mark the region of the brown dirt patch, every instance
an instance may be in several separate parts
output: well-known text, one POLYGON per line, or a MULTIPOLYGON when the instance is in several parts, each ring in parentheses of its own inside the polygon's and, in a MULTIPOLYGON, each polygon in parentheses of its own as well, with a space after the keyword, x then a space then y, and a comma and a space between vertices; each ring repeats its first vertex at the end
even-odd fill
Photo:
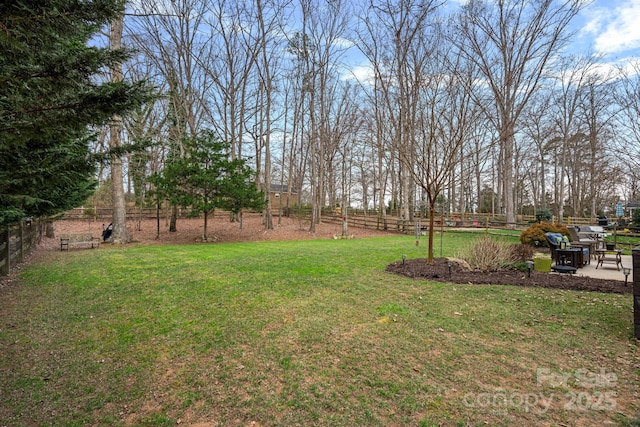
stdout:
POLYGON ((450 283, 469 284, 484 284, 507 285, 551 288, 569 290, 577 290, 610 293, 628 294, 632 293, 633 287, 630 282, 626 287, 623 281, 601 279, 568 274, 548 273, 532 271, 530 276, 525 272, 514 270, 502 270, 488 273, 477 270, 467 270, 456 263, 452 263, 450 275, 446 257, 435 259, 433 264, 428 264, 424 258, 395 262, 388 265, 386 271, 412 278, 450 283))

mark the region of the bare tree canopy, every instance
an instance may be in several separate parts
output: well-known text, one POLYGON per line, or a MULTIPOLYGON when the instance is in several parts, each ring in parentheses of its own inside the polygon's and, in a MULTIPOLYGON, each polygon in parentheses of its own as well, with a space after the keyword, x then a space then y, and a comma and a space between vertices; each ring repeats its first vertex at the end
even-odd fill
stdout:
MULTIPOLYGON (((634 179, 621 178, 618 187, 604 186, 602 176, 632 167, 636 154, 638 121, 634 93, 638 71, 629 66, 605 73, 599 58, 589 52, 564 52, 574 36, 570 29, 573 20, 590 2, 578 0, 473 0, 460 4, 435 0, 336 1, 316 0, 253 0, 248 2, 189 0, 158 2, 143 0, 132 3, 124 18, 122 42, 138 54, 122 66, 124 76, 133 74, 154 83, 160 97, 122 120, 121 142, 148 141, 146 151, 123 157, 122 172, 100 169, 99 180, 109 172, 123 175, 124 198, 141 206, 152 202, 144 196, 154 186, 144 178, 163 169, 170 157, 184 155, 183 139, 209 129, 231 146, 231 156, 250 163, 257 186, 265 193, 264 227, 273 228, 272 211, 289 212, 294 205, 311 211, 310 232, 328 211, 344 219, 355 210, 375 216, 381 227, 387 227, 387 215, 396 216, 401 229, 424 217, 488 213, 511 225, 519 215, 548 209, 561 219, 568 215, 595 216, 608 210, 620 199, 635 201, 634 179), (629 155, 614 156, 614 148, 629 155)), ((97 143, 93 151, 102 150, 113 130, 97 143)))
POLYGON ((494 124, 498 133, 501 152, 504 189, 504 203, 507 223, 515 223, 515 208, 513 191, 514 145, 514 136, 522 113, 541 83, 552 59, 568 41, 570 34, 566 31, 570 22, 585 4, 580 0, 557 1, 551 0, 500 0, 496 2, 483 0, 471 0, 464 6, 459 19, 458 28, 462 37, 458 46, 476 66, 483 77, 482 85, 486 86, 486 90, 478 90, 476 95, 480 105, 486 105, 484 101, 489 101, 486 114, 494 124))

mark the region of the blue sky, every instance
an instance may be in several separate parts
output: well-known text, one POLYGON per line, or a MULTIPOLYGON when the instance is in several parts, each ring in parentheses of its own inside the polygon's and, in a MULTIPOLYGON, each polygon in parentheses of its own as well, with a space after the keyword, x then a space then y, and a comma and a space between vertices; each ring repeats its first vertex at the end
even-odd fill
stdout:
MULTIPOLYGON (((570 24, 570 30, 575 31, 574 36, 567 50, 575 54, 582 54, 595 53, 601 55, 603 66, 599 69, 605 73, 617 66, 623 66, 640 58, 640 0, 594 0, 579 13, 570 24)), ((370 74, 369 64, 360 54, 352 51, 351 53, 354 57, 352 72, 358 79, 363 80, 370 74)), ((468 0, 450 0, 449 7, 456 8, 468 0)))
POLYGON ((587 49, 591 47, 593 51, 603 55, 606 62, 626 62, 632 57, 640 57, 640 0, 596 0, 582 11, 575 21, 577 32, 575 41, 577 46, 587 49))
MULTIPOLYGON (((602 54, 607 62, 613 62, 627 59, 633 56, 640 56, 640 0, 591 0, 591 4, 587 6, 575 17, 570 26, 572 30, 576 31, 573 42, 573 46, 577 53, 590 51, 602 54)), ((455 7, 460 4, 464 4, 468 0, 451 0, 451 5, 455 7)))

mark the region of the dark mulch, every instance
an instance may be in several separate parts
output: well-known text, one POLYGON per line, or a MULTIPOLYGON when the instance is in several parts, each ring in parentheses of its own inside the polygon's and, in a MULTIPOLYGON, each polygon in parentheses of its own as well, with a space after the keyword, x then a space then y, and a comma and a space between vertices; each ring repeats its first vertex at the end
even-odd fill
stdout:
POLYGON ((391 263, 386 267, 386 271, 392 273, 418 279, 461 284, 489 284, 539 287, 572 290, 577 290, 610 293, 628 294, 632 293, 633 287, 631 283, 625 286, 624 281, 608 280, 567 274, 547 273, 532 271, 529 278, 527 272, 515 270, 502 270, 488 273, 477 270, 468 271, 454 262, 451 267, 450 275, 446 257, 434 259, 434 264, 428 264, 424 258, 419 258, 391 263))

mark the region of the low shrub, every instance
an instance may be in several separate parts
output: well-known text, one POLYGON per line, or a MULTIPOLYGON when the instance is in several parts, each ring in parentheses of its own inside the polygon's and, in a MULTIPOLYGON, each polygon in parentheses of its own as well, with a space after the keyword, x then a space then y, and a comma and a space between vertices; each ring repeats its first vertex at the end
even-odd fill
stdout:
POLYGON ((527 261, 533 259, 534 251, 533 247, 528 244, 514 244, 509 246, 510 257, 512 261, 518 263, 522 263, 527 261))
POLYGON ((487 235, 473 241, 460 252, 459 257, 465 260, 473 268, 479 269, 485 272, 496 271, 512 262, 509 245, 505 243, 492 238, 487 235))
POLYGON ((537 222, 541 223, 542 222, 548 222, 552 220, 553 216, 551 211, 547 209, 541 209, 543 210, 538 210, 535 215, 537 222))
POLYGON ((527 272, 528 270, 528 266, 526 262, 516 262, 512 264, 511 263, 511 268, 522 272, 527 272))
POLYGON ((542 222, 540 223, 531 225, 521 233, 520 238, 521 243, 530 245, 536 247, 547 247, 547 242, 544 234, 548 232, 560 233, 564 235, 569 235, 565 225, 558 225, 546 222, 542 222))

